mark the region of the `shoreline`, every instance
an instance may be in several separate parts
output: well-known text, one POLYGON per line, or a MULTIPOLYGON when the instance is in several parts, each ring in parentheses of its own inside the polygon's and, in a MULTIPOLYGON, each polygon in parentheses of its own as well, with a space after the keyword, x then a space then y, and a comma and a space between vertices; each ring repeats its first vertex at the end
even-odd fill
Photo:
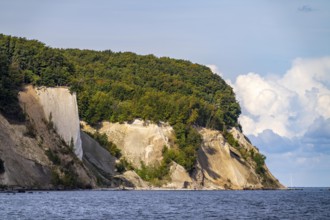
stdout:
MULTIPOLYGON (((302 190, 305 188, 316 188, 314 187, 299 187, 292 189, 294 188, 271 188, 249 189, 206 189, 208 188, 202 189, 191 189, 179 188, 181 189, 171 188, 154 187, 146 188, 122 187, 108 188, 95 188, 87 189, 75 188, 71 189, 41 188, 26 188, 22 187, 12 188, 8 187, 8 189, 0 189, 0 194, 7 193, 23 193, 44 192, 50 192, 55 191, 59 192, 72 191, 271 191, 280 190, 278 191, 287 190, 302 190)), ((327 189, 327 187, 321 187, 319 188, 323 188, 327 189)))
POLYGON ((133 191, 302 191, 308 189, 317 189, 323 191, 330 191, 330 187, 300 187, 290 188, 280 189, 282 188, 274 189, 184 189, 162 188, 157 187, 153 188, 138 188, 126 187, 124 188, 118 187, 114 188, 105 188, 83 189, 78 189, 80 188, 74 189, 37 189, 33 188, 17 189, 8 189, 6 190, 2 189, 0 190, 0 194, 21 194, 25 193, 29 194, 36 193, 41 193, 46 192, 44 193, 55 192, 67 192, 72 191, 70 192, 79 191, 133 191))

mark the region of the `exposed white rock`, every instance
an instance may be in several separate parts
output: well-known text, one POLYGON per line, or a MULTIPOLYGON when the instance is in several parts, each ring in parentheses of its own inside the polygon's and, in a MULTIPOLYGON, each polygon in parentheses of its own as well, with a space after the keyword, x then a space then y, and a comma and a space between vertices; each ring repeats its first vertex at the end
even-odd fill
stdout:
MULTIPOLYGON (((248 150, 252 150, 256 152, 259 152, 259 150, 254 146, 250 142, 244 134, 236 128, 232 128, 230 131, 230 132, 238 142, 248 150)), ((285 186, 280 183, 270 171, 266 165, 265 164, 264 168, 266 171, 267 176, 277 184, 278 188, 285 188, 285 186)), ((253 188, 253 186, 249 186, 247 187, 253 188)))
POLYGON ((40 104, 42 105, 45 115, 46 120, 51 120, 53 123, 57 132, 69 146, 73 140, 74 152, 81 161, 83 154, 81 139, 80 134, 80 124, 78 110, 76 95, 75 93, 70 93, 70 91, 66 88, 59 87, 55 88, 47 88, 44 87, 36 89, 36 92, 39 98, 40 104))
POLYGON ((231 128, 229 132, 230 132, 237 141, 242 145, 246 147, 246 149, 250 150, 252 150, 250 149, 255 150, 255 148, 246 138, 243 133, 238 130, 238 129, 234 127, 232 128, 231 128))
POLYGON ((138 176, 138 174, 134 171, 127 171, 121 175, 124 178, 134 185, 134 188, 137 189, 147 189, 149 188, 148 183, 142 180, 140 176, 138 176))
MULTIPOLYGON (((261 177, 256 174, 254 162, 250 159, 244 158, 239 150, 231 146, 226 140, 220 131, 203 128, 198 128, 199 132, 202 136, 203 142, 198 151, 198 155, 195 168, 190 175, 187 172, 181 165, 175 163, 171 166, 169 175, 171 180, 163 185, 162 188, 173 189, 183 189, 181 188, 210 190, 219 189, 240 189, 247 188, 256 189, 264 187, 261 177)), ((157 124, 149 123, 140 120, 136 120, 132 123, 116 123, 104 122, 94 128, 83 122, 83 129, 93 133, 99 132, 107 135, 108 139, 117 145, 121 150, 123 156, 132 163, 134 167, 139 167, 141 161, 148 165, 159 163, 162 159, 162 151, 165 146, 170 148, 175 147, 173 139, 174 135, 174 131, 172 127, 164 123, 157 124)), ((258 151, 246 138, 239 130, 234 128, 229 131, 234 137, 247 151, 251 150, 258 151)), ((267 176, 274 182, 273 187, 281 187, 280 183, 273 177, 265 166, 267 176)))
POLYGON ((178 164, 174 162, 173 163, 170 168, 170 175, 171 181, 165 186, 163 187, 167 188, 180 189, 187 188, 191 188, 193 182, 191 178, 185 169, 185 168, 178 164))
POLYGON ((159 125, 151 123, 148 124, 143 121, 139 120, 135 120, 132 124, 126 123, 122 124, 118 123, 103 122, 98 132, 107 134, 109 140, 116 144, 118 148, 120 148, 125 158, 129 160, 135 167, 139 167, 141 161, 148 165, 153 164, 162 160, 162 151, 164 147, 170 147, 169 141, 173 134, 173 128, 166 124, 159 124, 159 125))
POLYGON ((219 131, 207 129, 204 128, 199 131, 203 138, 203 142, 202 146, 199 150, 198 155, 198 162, 200 166, 199 172, 203 173, 198 175, 203 177, 203 183, 204 187, 209 188, 213 188, 216 186, 224 186, 226 185, 231 188, 237 189, 241 189, 245 187, 258 188, 263 187, 253 169, 249 166, 240 158, 239 153, 232 147, 227 143, 222 135, 219 131))

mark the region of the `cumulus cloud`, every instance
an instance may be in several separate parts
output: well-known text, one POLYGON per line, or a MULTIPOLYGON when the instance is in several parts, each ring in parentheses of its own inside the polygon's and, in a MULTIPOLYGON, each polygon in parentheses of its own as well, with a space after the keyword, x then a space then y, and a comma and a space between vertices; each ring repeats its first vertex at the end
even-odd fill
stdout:
POLYGON ((296 140, 292 140, 288 138, 280 136, 269 129, 265 130, 257 136, 253 135, 250 135, 249 138, 254 145, 258 146, 262 146, 264 152, 271 153, 285 153, 294 151, 298 149, 300 145, 296 140))
POLYGON ((273 130, 274 132, 283 136, 290 136, 290 132, 287 128, 287 118, 294 114, 294 113, 290 111, 290 104, 295 97, 295 93, 282 86, 274 80, 266 79, 255 73, 248 73, 250 74, 238 76, 234 85, 234 89, 243 108, 243 114, 240 120, 246 134, 252 134, 256 135, 267 129, 273 130))
POLYGON ((286 73, 281 76, 263 76, 256 73, 249 73, 244 75, 240 75, 232 85, 242 108, 242 114, 239 119, 245 133, 249 138, 267 157, 267 164, 275 176, 279 178, 285 185, 289 185, 289 180, 292 175, 295 182, 301 186, 322 186, 330 184, 330 179, 328 175, 330 167, 330 75, 330 57, 313 59, 297 59, 293 61, 292 66, 286 73))
POLYGON ((285 73, 282 77, 276 77, 272 76, 264 77, 255 73, 250 73, 237 77, 236 81, 233 85, 235 91, 243 109, 243 113, 240 119, 244 132, 248 135, 257 135, 268 129, 281 136, 289 138, 298 137, 302 137, 315 122, 318 118, 322 117, 326 120, 330 118, 330 57, 316 59, 296 59, 293 63, 292 68, 285 73))
POLYGON ((327 141, 330 145, 330 118, 326 119, 322 118, 324 117, 319 117, 321 118, 316 119, 313 124, 309 127, 307 133, 306 131, 305 137, 309 137, 323 139, 329 140, 327 141))
POLYGON ((222 74, 216 65, 212 64, 209 64, 205 66, 209 67, 212 72, 218 75, 223 76, 222 74))
POLYGON ((322 117, 320 117, 315 120, 313 124, 309 127, 305 135, 303 136, 302 141, 310 146, 311 146, 313 151, 322 152, 330 154, 330 118, 326 119, 322 117))

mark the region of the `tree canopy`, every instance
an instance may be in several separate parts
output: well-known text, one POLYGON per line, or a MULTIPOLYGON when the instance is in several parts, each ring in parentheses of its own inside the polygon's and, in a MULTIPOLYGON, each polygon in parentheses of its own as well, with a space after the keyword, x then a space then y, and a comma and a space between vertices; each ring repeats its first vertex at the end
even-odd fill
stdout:
POLYGON ((116 53, 109 51, 96 51, 72 49, 60 50, 67 59, 71 61, 75 69, 75 78, 71 80, 71 87, 78 92, 79 105, 82 118, 88 122, 95 123, 105 119, 114 122, 129 121, 135 118, 156 121, 166 121, 173 125, 181 123, 220 129, 224 126, 236 126, 238 117, 240 113, 240 108, 231 87, 227 85, 221 77, 213 73, 207 67, 182 60, 178 60, 165 57, 159 58, 152 55, 143 56, 128 52, 116 53))
MULTIPOLYGON (((129 52, 114 52, 110 50, 100 51, 73 49, 61 49, 51 48, 42 43, 35 40, 30 40, 0 34, 0 111, 5 114, 16 114, 19 108, 17 102, 17 93, 24 84, 32 84, 40 86, 69 86, 72 90, 77 92, 79 112, 81 118, 92 125, 104 120, 115 122, 131 121, 137 118, 157 122, 161 121, 170 123, 175 129, 177 141, 181 154, 191 158, 196 157, 196 149, 200 143, 198 135, 191 129, 195 126, 199 126, 223 130, 229 127, 238 126, 238 117, 241 111, 232 89, 219 75, 213 74, 208 67, 183 60, 173 59, 166 57, 159 58, 152 55, 139 55, 129 52)), ((191 168, 193 161, 185 161, 187 169, 191 168)))

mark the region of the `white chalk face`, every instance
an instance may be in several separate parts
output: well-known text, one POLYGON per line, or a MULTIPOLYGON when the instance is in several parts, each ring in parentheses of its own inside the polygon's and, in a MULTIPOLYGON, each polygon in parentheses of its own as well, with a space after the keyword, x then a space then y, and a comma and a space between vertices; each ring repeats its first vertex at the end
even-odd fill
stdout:
POLYGON ((133 123, 125 123, 121 124, 117 123, 103 122, 98 132, 102 133, 107 134, 108 138, 111 142, 115 143, 117 147, 121 150, 125 158, 129 159, 135 167, 139 167, 142 161, 147 165, 153 164, 161 161, 162 157, 162 151, 165 146, 170 146, 169 140, 174 134, 173 128, 167 124, 163 124, 160 126, 156 124, 136 119, 133 123))
POLYGON ((80 135, 80 126, 78 110, 77 102, 75 93, 71 94, 67 88, 42 88, 36 90, 39 97, 40 102, 43 107, 46 119, 52 121, 55 127, 58 134, 65 140, 69 146, 73 140, 75 154, 81 159, 83 154, 82 145, 80 135))

